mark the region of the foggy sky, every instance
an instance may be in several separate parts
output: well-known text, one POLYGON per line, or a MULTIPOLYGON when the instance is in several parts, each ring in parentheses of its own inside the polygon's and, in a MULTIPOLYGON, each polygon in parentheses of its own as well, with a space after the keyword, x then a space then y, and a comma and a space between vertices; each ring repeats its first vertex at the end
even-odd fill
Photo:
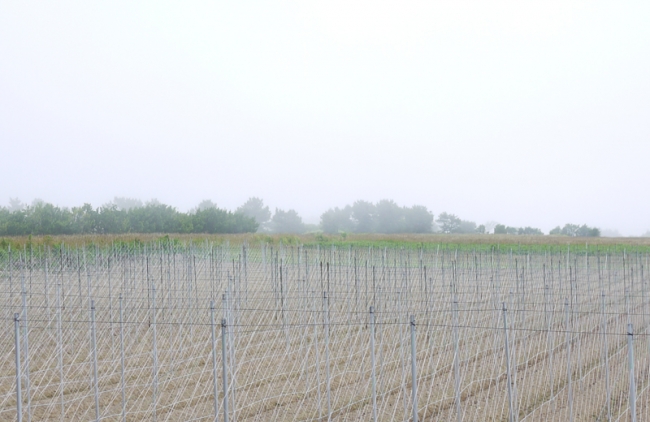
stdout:
POLYGON ((650 169, 650 3, 646 2, 308 2, 103 2, 2 2, 0 20, 0 204, 7 205, 11 196, 29 202, 36 197, 63 206, 106 203, 116 195, 159 200, 187 211, 205 198, 233 210, 251 196, 261 196, 271 208, 294 208, 310 223, 329 208, 364 200, 392 199, 401 205, 425 204, 436 216, 445 210, 480 224, 491 220, 510 225, 549 228, 569 222, 619 230, 624 235, 638 235, 650 229, 650 169))

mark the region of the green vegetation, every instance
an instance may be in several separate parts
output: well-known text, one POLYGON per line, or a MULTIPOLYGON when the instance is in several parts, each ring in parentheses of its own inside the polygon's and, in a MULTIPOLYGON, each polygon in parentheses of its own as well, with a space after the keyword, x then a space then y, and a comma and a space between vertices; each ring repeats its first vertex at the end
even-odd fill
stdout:
MULTIPOLYGON (((397 235, 404 234, 489 235, 543 236, 541 229, 530 227, 513 227, 491 222, 481 225, 460 218, 455 214, 441 212, 434 221, 434 214, 424 206, 416 205, 411 207, 401 206, 391 200, 382 200, 376 203, 360 200, 341 208, 332 208, 321 215, 320 224, 306 224, 294 209, 284 210, 276 208, 273 214, 260 198, 251 197, 234 212, 218 208, 214 202, 206 199, 187 213, 180 212, 173 207, 154 200, 144 203, 139 199, 115 197, 113 201, 98 208, 85 203, 82 207, 62 208, 37 200, 27 207, 14 197, 7 208, 0 207, 0 236, 154 233, 217 234, 257 233, 297 235, 321 232, 325 235, 340 235, 344 239, 347 234, 378 234, 397 235)), ((551 230, 550 235, 575 238, 600 237, 600 229, 586 225, 566 224, 551 230)))
POLYGON ((423 206, 401 207, 391 200, 382 200, 375 204, 365 201, 358 201, 341 209, 337 208, 331 209, 321 215, 321 227, 324 233, 332 234, 341 232, 360 233, 431 233, 433 229, 433 214, 423 206))
POLYGON ((554 235, 561 235, 575 237, 600 237, 600 231, 598 228, 592 227, 585 225, 580 226, 575 224, 565 224, 565 226, 561 228, 558 226, 551 230, 549 234, 554 235))
POLYGON ((152 201, 141 207, 120 208, 114 202, 95 209, 89 204, 72 208, 60 208, 49 203, 37 202, 30 206, 11 211, 5 208, 0 208, 0 236, 51 235, 144 233, 240 233, 255 232, 258 228, 258 223, 252 218, 240 213, 235 213, 212 206, 200 207, 188 213, 181 213, 171 206, 152 201))

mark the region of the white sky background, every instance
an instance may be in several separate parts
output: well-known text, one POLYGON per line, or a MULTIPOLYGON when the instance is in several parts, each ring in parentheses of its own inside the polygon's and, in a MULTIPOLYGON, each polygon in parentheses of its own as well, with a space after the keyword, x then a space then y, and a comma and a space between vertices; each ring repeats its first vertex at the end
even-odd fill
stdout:
POLYGON ((362 200, 394 199, 401 205, 424 204, 437 215, 444 210, 479 223, 494 220, 509 225, 549 228, 569 222, 619 229, 623 235, 638 235, 650 228, 650 2, 369 2, 333 1, 311 2, 103 2, 4 2, 0 6, 0 204, 15 196, 27 203, 37 197, 62 206, 106 203, 116 195, 159 200, 187 211, 205 198, 232 210, 251 196, 261 196, 270 207, 294 208, 308 221, 316 222, 324 210, 362 200))

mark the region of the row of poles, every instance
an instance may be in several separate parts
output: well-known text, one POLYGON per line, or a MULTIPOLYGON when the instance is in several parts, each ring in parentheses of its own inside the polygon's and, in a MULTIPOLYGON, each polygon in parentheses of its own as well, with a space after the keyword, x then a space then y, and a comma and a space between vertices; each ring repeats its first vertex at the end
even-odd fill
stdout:
MULTIPOLYGON (((29 362, 27 358, 23 369, 21 356, 21 317, 19 313, 14 313, 14 322, 16 383, 16 413, 18 422, 23 422, 23 399, 22 394, 23 376, 27 379, 27 400, 29 404, 29 362)), ((505 301, 502 305, 503 328, 507 378, 508 412, 508 422, 518 422, 518 413, 515 409, 516 390, 511 359, 507 309, 505 301)), ((229 407, 228 354, 228 318, 221 318, 221 343, 222 383, 223 399, 221 408, 224 422, 229 422, 229 407)), ((92 383, 95 407, 95 420, 99 422, 101 418, 99 398, 98 356, 97 352, 95 304, 91 299, 90 315, 91 329, 92 383)), ((214 302, 210 301, 210 317, 214 410, 214 421, 218 422, 220 413, 219 397, 217 336, 216 331, 214 302)), ((412 417, 412 422, 418 422, 417 369, 416 325, 415 316, 411 315, 409 321, 410 332, 412 417)), ((629 399, 630 421, 637 422, 636 399, 636 388, 634 366, 634 336, 632 323, 627 323, 627 338, 629 377, 629 399)), ((374 306, 370 306, 369 313, 371 372, 372 416, 373 422, 378 421, 377 406, 377 391, 375 331, 375 313, 374 306)), ((569 407, 569 422, 574 421, 571 357, 572 350, 571 343, 569 300, 565 299, 565 317, 567 368, 567 400, 569 407)), ((332 416, 330 389, 329 330, 328 293, 323 291, 324 313, 325 353, 327 409, 326 418, 331 422, 332 416)), ((152 292, 153 307, 154 311, 152 316, 153 396, 153 409, 152 420, 156 422, 156 411, 158 380, 155 297, 155 288, 152 292)), ((125 375, 123 309, 121 296, 119 300, 120 353, 122 404, 121 420, 126 422, 125 375)), ((459 385, 459 344, 457 331, 454 333, 454 370, 456 382, 455 394, 456 412, 458 421, 462 421, 461 401, 459 385)), ((610 396, 608 364, 605 362, 606 374, 608 413, 608 420, 612 420, 611 409, 609 408, 610 396)), ((607 321, 603 317, 603 335, 604 349, 607 350, 607 321)), ((27 317, 25 313, 23 321, 25 330, 27 329, 27 317)), ((28 422, 32 419, 31 409, 28 410, 28 422)), ((62 419, 64 414, 64 405, 61 401, 62 419)), ((227 301, 225 293, 223 301, 227 301)), ((605 295, 603 291, 603 305, 605 295)))
MULTIPOLYGON (((29 366, 29 354, 27 304, 27 293, 23 276, 21 290, 23 310, 22 315, 14 315, 14 323, 22 323, 24 356, 23 362, 20 361, 19 345, 16 346, 16 354, 17 382, 23 374, 27 404, 28 421, 32 419, 29 366), (22 362, 23 370, 19 369, 22 362)), ((247 297, 246 283, 241 289, 241 278, 237 279, 236 273, 241 277, 242 271, 245 275, 246 261, 246 252, 242 252, 243 270, 234 271, 235 266, 233 262, 233 276, 228 275, 228 285, 233 285, 224 296, 224 310, 232 309, 233 303, 247 297), (236 293, 239 286, 239 294, 236 293), (238 287, 236 283, 240 283, 238 287)), ((566 348, 567 354, 567 389, 570 419, 573 420, 573 397, 571 362, 572 345, 574 340, 570 337, 572 333, 570 329, 572 308, 568 299, 564 303, 566 317, 565 326, 567 338, 566 348)), ((508 388, 509 416, 511 420, 517 420, 516 402, 517 396, 516 385, 515 374, 511 374, 511 360, 509 346, 507 320, 505 305, 503 303, 503 318, 506 341, 506 347, 508 378, 508 388)), ((156 292, 155 283, 151 283, 151 288, 146 290, 151 296, 148 301, 154 311, 151 316, 153 344, 153 402, 157 403, 158 371, 156 337, 156 292)), ((90 331, 91 335, 90 341, 92 350, 93 368, 93 387, 96 405, 96 418, 99 419, 99 413, 97 363, 95 316, 95 305, 94 300, 90 300, 90 281, 88 287, 88 297, 90 301, 91 319, 92 327, 90 331)), ((235 326, 235 319, 230 311, 226 311, 222 323, 222 361, 225 369, 229 359, 234 367, 234 342, 232 342, 232 333, 229 334, 231 339, 230 344, 227 340, 226 333, 235 326)), ((636 419, 636 387, 634 383, 634 356, 632 326, 629 322, 627 326, 628 346, 629 353, 628 357, 630 378, 629 393, 629 406, 632 417, 636 419)), ((286 278, 283 282, 283 268, 282 259, 279 259, 279 269, 273 271, 273 282, 275 298, 281 303, 277 306, 282 310, 283 325, 287 325, 284 315, 284 311, 286 307, 286 293, 283 289, 287 284, 286 278)), ((455 402, 458 419, 462 419, 459 366, 459 341, 457 328, 454 332, 454 359, 453 366, 455 385, 455 402)), ((417 396, 415 362, 415 343, 414 339, 415 320, 413 315, 409 321, 412 328, 412 356, 413 400, 414 418, 417 417, 417 396)), ((329 328, 324 332, 325 338, 325 359, 327 363, 326 367, 327 417, 331 418, 330 378, 329 369, 329 328)), ((604 316, 605 312, 605 295, 603 291, 602 295, 603 305, 603 333, 605 369, 608 373, 608 351, 606 332, 607 334, 607 321, 604 316)), ((329 263, 325 265, 325 277, 322 276, 323 270, 321 264, 321 286, 326 280, 328 288, 323 294, 324 306, 329 311, 329 263)), ((612 419, 610 406, 611 400, 609 374, 606 372, 607 404, 608 420, 612 419)), ((372 369, 373 387, 373 415, 377 412, 376 402, 375 363, 373 362, 372 369)), ((458 314, 458 303, 456 300, 453 304, 454 328, 459 327, 458 314)), ((374 332, 375 326, 373 321, 371 338, 372 358, 374 362, 374 332)), ((122 299, 120 296, 120 336, 123 336, 122 327, 122 299)), ((124 345, 123 338, 121 338, 121 350, 122 369, 124 366, 124 345)), ((61 306, 58 302, 61 296, 59 283, 57 286, 57 309, 60 310, 61 306)), ((124 392, 124 385, 122 385, 123 410, 122 414, 126 416, 124 392)), ((329 326, 329 312, 324 312, 325 325, 329 326)), ((216 363, 215 338, 213 334, 213 359, 216 363)), ((60 336, 61 317, 59 312, 57 316, 57 323, 59 327, 58 336, 60 336)), ((210 305, 212 321, 214 318, 214 302, 210 305)), ((22 394, 20 383, 16 382, 17 394, 22 394)), ((569 284, 572 293, 570 301, 574 300, 572 280, 569 284)), ((63 397, 61 397, 62 418, 64 413, 64 406, 63 397)), ((372 292, 374 296, 370 303, 375 303, 374 294, 376 290, 373 285, 372 292)), ((235 398, 231 401, 233 413, 235 410, 235 398)), ((224 402, 223 406, 226 416, 228 404, 224 402)), ((156 408, 154 404, 153 411, 153 418, 156 419, 156 408)), ((213 377, 216 387, 217 379, 216 370, 213 377)), ((16 333, 16 341, 18 342, 19 329, 16 333)), ((224 372, 223 379, 227 379, 228 375, 224 372)), ((215 404, 215 419, 217 416, 217 408, 215 404)), ((148 259, 147 262, 147 279, 149 278, 148 271, 148 259)), ((374 320, 374 310, 370 318, 374 320)), ((244 275, 244 284, 248 278, 244 275)), ((190 282, 187 286, 191 289, 192 285, 190 282)), ((224 395, 227 395, 227 389, 224 389, 224 395)), ((57 344, 62 344, 60 337, 57 344)), ((515 270, 517 276, 519 281, 518 271, 515 270)), ((80 304, 81 302, 81 287, 80 289, 80 304)), ((217 396, 215 387, 215 401, 217 396)), ((63 354, 59 353, 60 360, 63 354)), ((368 301, 369 295, 365 294, 368 301)), ((17 402, 22 404, 22 399, 17 402)), ((241 263, 237 267, 242 268, 241 263)), ((455 273, 455 267, 451 268, 455 273)), ((646 293, 642 286, 642 292, 646 293)), ((228 369, 232 375, 232 369, 228 369)), ((359 291, 358 287, 355 291, 359 291)))

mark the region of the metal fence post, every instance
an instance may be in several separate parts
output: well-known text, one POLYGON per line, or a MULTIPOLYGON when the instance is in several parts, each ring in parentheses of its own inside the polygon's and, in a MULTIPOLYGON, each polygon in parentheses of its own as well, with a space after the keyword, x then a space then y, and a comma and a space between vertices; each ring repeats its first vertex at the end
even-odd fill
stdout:
POLYGON ((158 363, 157 342, 156 319, 156 292, 155 285, 152 284, 152 333, 153 371, 152 390, 153 399, 152 397, 153 413, 153 421, 156 422, 157 418, 156 408, 158 388, 158 363))
POLYGON ((505 344, 506 365, 507 373, 507 389, 508 393, 509 413, 509 422, 514 422, 515 420, 514 416, 515 416, 513 399, 512 388, 512 379, 510 362, 509 343, 507 323, 507 311, 505 303, 502 303, 503 321, 505 344))
MULTIPOLYGON (((548 308, 549 306, 549 286, 545 284, 544 307, 545 314, 547 333, 547 352, 549 360, 549 370, 550 392, 552 400, 555 402, 554 397, 554 382, 553 359, 553 336, 551 328, 551 319, 548 308)), ((545 272, 544 277, 545 279, 545 272)))
POLYGON ((60 293, 61 287, 60 283, 56 283, 56 307, 57 329, 57 354, 59 371, 60 393, 61 415, 61 421, 65 420, 64 391, 64 383, 63 360, 62 326, 61 311, 61 291, 60 293))
POLYGON ((373 422, 377 422, 377 408, 376 385, 376 369, 375 346, 375 322, 374 307, 370 305, 370 336, 371 358, 372 389, 372 404, 373 422))
POLYGON ((569 321, 569 304, 568 299, 565 298, 565 323, 566 337, 567 359, 567 373, 568 401, 569 417, 569 421, 573 422, 573 396, 572 383, 571 360, 571 335, 569 321))
POLYGON ((325 344, 326 382, 327 404, 327 420, 331 421, 332 412, 331 411, 331 394, 330 389, 331 385, 330 374, 329 349, 329 306, 328 293, 324 291, 323 296, 324 318, 324 322, 325 344))
POLYGON ((459 335, 458 330, 459 326, 458 309, 458 302, 457 298, 454 298, 452 310, 453 314, 453 323, 454 345, 454 358, 453 363, 454 367, 455 389, 455 401, 457 417, 458 422, 462 422, 462 412, 461 403, 460 386, 459 347, 459 335))
POLYGON ((609 369, 609 365, 608 356, 609 354, 607 338, 607 320, 605 312, 605 295, 604 290, 601 293, 601 304, 602 322, 603 344, 603 355, 605 370, 606 396, 608 417, 607 421, 611 422, 612 418, 611 413, 611 395, 610 388, 609 369))
POLYGON ((14 313, 15 343, 15 355, 16 377, 16 398, 17 402, 16 406, 17 412, 17 421, 22 422, 22 398, 21 383, 22 379, 21 374, 21 361, 20 338, 20 317, 18 313, 14 313))
POLYGON ((90 303, 91 317, 91 343, 93 363, 93 389, 94 393, 95 409, 96 421, 99 421, 99 415, 100 413, 99 408, 98 385, 97 355, 96 344, 96 330, 95 307, 95 303, 92 299, 90 303))
POLYGON ((630 322, 627 326, 628 359, 629 373, 629 402, 631 418, 631 422, 637 422, 636 411, 636 390, 634 368, 634 352, 633 331, 633 327, 630 322))
POLYGON ((213 383, 214 405, 215 416, 214 421, 217 422, 218 420, 218 398, 217 375, 217 369, 216 346, 215 324, 214 319, 214 301, 210 301, 210 306, 211 335, 212 343, 211 345, 212 349, 213 378, 213 383))
POLYGON ((416 353, 415 318, 412 314, 410 317, 411 345, 411 361, 412 383, 412 400, 413 422, 418 422, 418 413, 417 390, 417 380, 416 357, 416 353))
POLYGON ((22 307, 23 335, 23 339, 24 345, 23 352, 25 356, 24 359, 25 387, 25 392, 27 400, 27 418, 28 422, 31 422, 32 418, 31 403, 31 393, 30 372, 29 367, 30 363, 29 354, 29 337, 27 305, 24 271, 25 261, 20 261, 24 263, 21 272, 22 307))
POLYGON ((121 376, 121 389, 122 411, 122 421, 126 422, 126 410, 125 387, 125 369, 124 346, 124 341, 123 308, 123 299, 120 293, 119 300, 119 316, 120 338, 120 354, 121 376))
POLYGON ((227 351, 226 353, 227 346, 227 342, 226 338, 227 334, 227 323, 225 317, 221 321, 222 350, 223 384, 224 397, 223 402, 224 418, 224 422, 228 422, 228 395, 227 356, 227 351))
MULTIPOLYGON (((313 336, 315 344, 314 351, 315 349, 315 356, 316 382, 317 386, 318 406, 318 419, 321 419, 322 415, 322 397, 321 388, 320 365, 319 345, 318 334, 318 323, 313 323, 314 330, 314 334, 313 336)), ((314 316, 314 320, 316 319, 317 311, 317 296, 313 290, 312 292, 312 312, 314 316)))

